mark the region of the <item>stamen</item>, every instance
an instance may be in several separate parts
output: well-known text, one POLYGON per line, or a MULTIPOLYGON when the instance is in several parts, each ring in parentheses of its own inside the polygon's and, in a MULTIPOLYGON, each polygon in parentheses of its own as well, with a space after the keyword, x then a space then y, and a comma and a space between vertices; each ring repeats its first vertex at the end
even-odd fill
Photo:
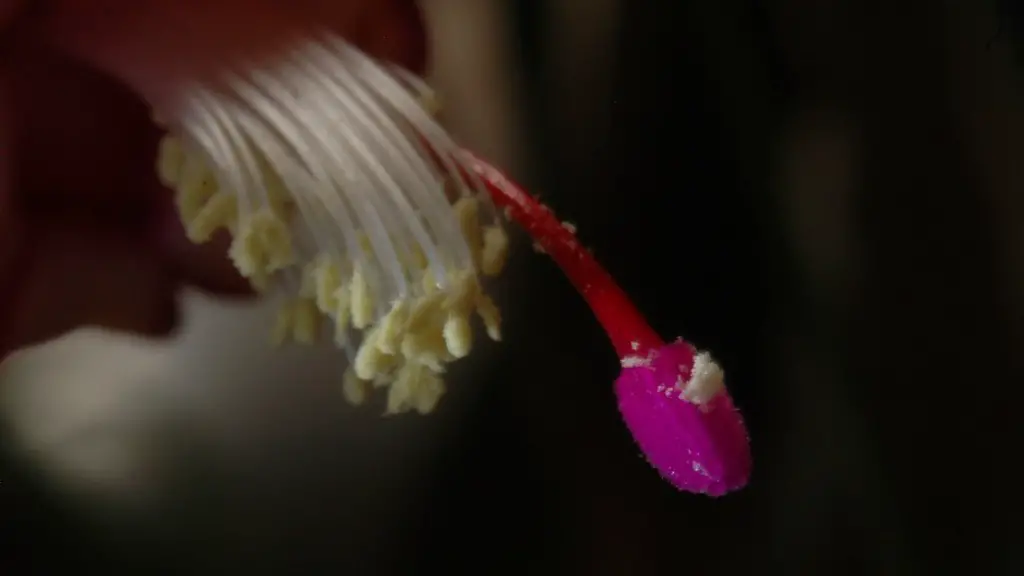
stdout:
POLYGON ((477 177, 460 166, 455 145, 392 74, 349 47, 327 41, 310 43, 265 66, 226 73, 221 84, 191 88, 185 107, 170 116, 183 138, 168 135, 162 144, 158 166, 162 181, 180 190, 185 185, 204 194, 201 202, 179 203, 187 227, 194 228, 199 214, 217 207, 213 198, 229 198, 236 211, 224 227, 234 234, 231 256, 240 272, 261 288, 285 294, 273 335, 276 342, 310 343, 326 333, 350 355, 351 368, 343 377, 343 394, 353 402, 362 402, 371 388, 388 387, 386 412, 431 411, 444 391, 442 376, 447 364, 471 353, 475 315, 490 338, 500 339, 500 311, 484 292, 479 275, 499 275, 507 257, 508 240, 498 222, 481 215, 496 214, 477 177), (461 191, 452 206, 446 192, 448 186, 461 191))

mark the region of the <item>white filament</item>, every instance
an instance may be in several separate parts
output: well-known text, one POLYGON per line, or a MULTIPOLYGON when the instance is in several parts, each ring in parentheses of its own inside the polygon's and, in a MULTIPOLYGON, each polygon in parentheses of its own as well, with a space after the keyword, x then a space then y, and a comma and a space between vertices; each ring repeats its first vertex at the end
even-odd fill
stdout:
POLYGON ((293 192, 302 217, 312 227, 315 237, 323 249, 334 256, 346 255, 356 261, 366 261, 366 256, 356 236, 356 222, 345 206, 328 202, 333 185, 325 168, 320 162, 307 162, 312 155, 306 152, 307 144, 300 138, 288 111, 275 104, 272 99, 241 78, 235 77, 231 83, 243 102, 249 106, 249 111, 239 113, 242 122, 254 140, 258 142, 274 168, 293 192))
MULTIPOLYGON (((243 215, 271 202, 258 157, 262 157, 280 179, 296 204, 301 251, 324 252, 361 269, 376 298, 378 314, 384 313, 391 302, 422 290, 406 264, 415 253, 422 253, 437 285, 444 286, 451 271, 473 268, 473 256, 451 207, 443 182, 455 181, 460 196, 480 198, 484 189, 472 170, 466 170, 457 145, 422 107, 423 84, 409 73, 378 63, 337 37, 323 36, 307 41, 276 60, 225 74, 221 85, 196 88, 180 114, 182 134, 210 159, 218 181, 236 192, 243 215), (364 234, 371 250, 365 250, 358 234, 364 234)), ((484 201, 485 214, 497 218, 492 203, 484 201)))
MULTIPOLYGON (((376 292, 394 297, 405 289, 404 271, 379 215, 360 188, 369 184, 357 171, 352 158, 332 147, 330 137, 321 124, 324 119, 293 93, 299 91, 297 86, 287 84, 276 72, 254 70, 251 74, 255 82, 276 97, 277 101, 265 100, 261 111, 268 114, 270 108, 284 108, 293 118, 290 143, 297 148, 307 166, 316 165, 327 174, 331 187, 315 190, 327 210, 336 217, 343 231, 349 230, 353 220, 345 205, 355 214, 359 227, 368 237, 372 250, 373 261, 368 262, 367 275, 378 270, 391 279, 390 283, 378 277, 380 284, 374 287, 376 292)), ((291 189, 289 182, 284 184, 291 189)))

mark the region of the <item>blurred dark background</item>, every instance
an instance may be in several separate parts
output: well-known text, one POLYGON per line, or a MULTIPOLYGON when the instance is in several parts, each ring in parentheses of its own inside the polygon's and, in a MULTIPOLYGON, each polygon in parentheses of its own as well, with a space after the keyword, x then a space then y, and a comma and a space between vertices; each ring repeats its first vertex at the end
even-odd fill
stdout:
MULTIPOLYGON (((80 570, 182 574, 418 574, 422 573, 695 574, 1024 574, 1018 539, 1021 534, 1019 389, 1024 383, 1024 93, 1024 5, 1018 2, 831 0, 600 1, 611 33, 587 36, 585 0, 497 2, 518 73, 524 144, 516 175, 569 220, 666 337, 682 335, 719 356, 754 439, 755 475, 747 490, 716 500, 676 492, 645 464, 620 421, 611 388, 618 364, 588 311, 550 262, 519 249, 502 299, 509 325, 505 343, 461 377, 479 384, 468 411, 442 435, 427 474, 399 486, 368 464, 346 465, 344 444, 323 430, 275 456, 288 474, 217 475, 220 464, 186 451, 176 457, 173 473, 188 489, 129 519, 104 512, 102 503, 82 503, 53 486, 13 440, 4 447, 0 500, 4 573, 80 570), (332 485, 333 474, 366 476, 362 492, 332 485), (389 518, 387 530, 372 527, 373 518, 389 518)), ((412 424, 383 420, 374 426, 427 431, 431 418, 412 424)))

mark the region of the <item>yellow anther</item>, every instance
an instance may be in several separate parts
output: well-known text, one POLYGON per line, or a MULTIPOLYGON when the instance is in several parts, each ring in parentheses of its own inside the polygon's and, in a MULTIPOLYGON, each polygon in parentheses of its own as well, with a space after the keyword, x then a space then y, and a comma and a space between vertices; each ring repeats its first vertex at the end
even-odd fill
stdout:
POLYGON ((288 303, 280 306, 276 313, 274 325, 270 335, 271 343, 275 346, 280 346, 287 341, 292 331, 293 321, 293 309, 288 303))
POLYGON ((394 355, 399 353, 401 342, 406 329, 410 308, 409 300, 401 299, 395 302, 391 310, 380 320, 378 329, 380 333, 376 344, 379 350, 386 354, 394 355))
POLYGON ((484 275, 491 276, 498 276, 502 271, 506 263, 509 249, 509 239, 505 231, 501 226, 493 225, 485 228, 483 235, 483 246, 481 254, 481 271, 484 275))
POLYGON ((213 174, 202 161, 193 157, 186 157, 183 162, 177 179, 176 200, 177 208, 184 222, 189 222, 194 219, 206 204, 220 188, 213 174))
POLYGON ((186 158, 185 153, 178 139, 169 135, 165 135, 160 141, 159 146, 157 164, 157 174, 160 181, 166 187, 173 188, 178 185, 184 163, 186 158))
POLYGON ((292 336, 295 342, 302 344, 313 344, 317 341, 322 317, 314 302, 310 299, 306 298, 300 298, 294 303, 293 332, 292 336))
POLYGON ((367 328, 373 321, 375 302, 370 287, 366 278, 361 269, 358 265, 354 270, 349 288, 351 301, 351 319, 353 327, 361 330, 367 328))
POLYGON ((471 254, 474 266, 479 266, 483 242, 483 234, 481 228, 479 214, 479 204, 477 199, 465 197, 459 199, 453 206, 453 210, 458 221, 463 235, 471 254))
POLYGON ((343 283, 341 270, 337 263, 329 255, 321 255, 313 267, 312 273, 316 302, 319 309, 326 314, 334 313, 338 308, 338 292, 343 283))
POLYGON ((489 296, 482 294, 477 298, 476 311, 484 325, 489 338, 494 341, 501 341, 501 315, 500 310, 489 296))
POLYGON ((472 349, 473 335, 469 320, 466 314, 452 312, 448 317, 443 327, 443 336, 448 352, 456 358, 462 358, 468 355, 472 349))
POLYGON ((221 228, 230 229, 236 225, 238 217, 237 199, 235 195, 223 191, 219 191, 213 195, 191 221, 186 223, 186 235, 192 242, 200 244, 209 241, 217 230, 221 228))
POLYGON ((426 331, 422 333, 407 333, 402 341, 401 352, 407 363, 420 364, 426 365, 435 371, 442 371, 445 363, 454 359, 448 351, 443 337, 435 331, 426 331))
POLYGON ((395 366, 397 362, 396 358, 380 351, 378 344, 380 337, 380 331, 375 328, 365 336, 353 362, 353 367, 357 376, 365 380, 372 380, 382 374, 390 372, 395 366))
POLYGON ((314 344, 317 340, 322 317, 311 300, 304 297, 282 304, 277 313, 271 338, 274 345, 280 345, 286 342, 291 341, 302 344, 314 344))
POLYGON ((362 405, 365 401, 369 393, 370 386, 370 382, 360 379, 351 367, 343 373, 342 391, 344 397, 351 405, 362 405))
POLYGON ((290 231, 286 223, 272 211, 266 208, 249 216, 239 223, 239 228, 229 251, 229 256, 241 274, 248 278, 260 278, 294 264, 290 231))
POLYGON ((437 373, 425 366, 414 364, 406 364, 397 373, 394 381, 390 384, 386 410, 386 414, 396 414, 413 410, 426 414, 432 411, 445 391, 443 382, 437 373))

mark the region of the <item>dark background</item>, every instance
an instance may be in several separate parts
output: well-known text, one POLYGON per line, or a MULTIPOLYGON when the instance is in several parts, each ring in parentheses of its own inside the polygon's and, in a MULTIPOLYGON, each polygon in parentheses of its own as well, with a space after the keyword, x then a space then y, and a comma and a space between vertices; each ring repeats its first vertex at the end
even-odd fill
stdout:
POLYGON ((387 565, 361 555, 357 538, 337 528, 330 514, 351 504, 327 499, 318 515, 281 497, 280 515, 258 521, 289 526, 272 545, 226 548, 203 533, 205 502, 193 494, 173 514, 125 529, 107 526, 50 493, 8 449, 1 489, 2 565, 29 559, 36 568, 131 570, 137 573, 376 574, 386 573, 749 574, 777 571, 800 574, 1021 574, 1018 391, 1024 382, 1020 184, 1024 157, 1019 69, 1024 55, 1024 9, 1019 2, 914 1, 624 1, 615 58, 606 65, 612 91, 591 95, 586 79, 553 78, 543 0, 511 3, 528 92, 534 173, 523 178, 578 228, 579 232, 666 337, 680 334, 715 353, 727 368, 731 391, 747 417, 754 445, 755 475, 748 489, 717 501, 676 492, 647 467, 621 424, 611 391, 617 363, 585 307, 550 262, 520 253, 503 302, 507 316, 534 318, 537 326, 511 333, 479 379, 489 383, 465 428, 445 447, 445 466, 427 481, 417 507, 390 512, 403 516, 402 529, 387 536, 387 565), (550 91, 558 80, 574 90, 550 91))

